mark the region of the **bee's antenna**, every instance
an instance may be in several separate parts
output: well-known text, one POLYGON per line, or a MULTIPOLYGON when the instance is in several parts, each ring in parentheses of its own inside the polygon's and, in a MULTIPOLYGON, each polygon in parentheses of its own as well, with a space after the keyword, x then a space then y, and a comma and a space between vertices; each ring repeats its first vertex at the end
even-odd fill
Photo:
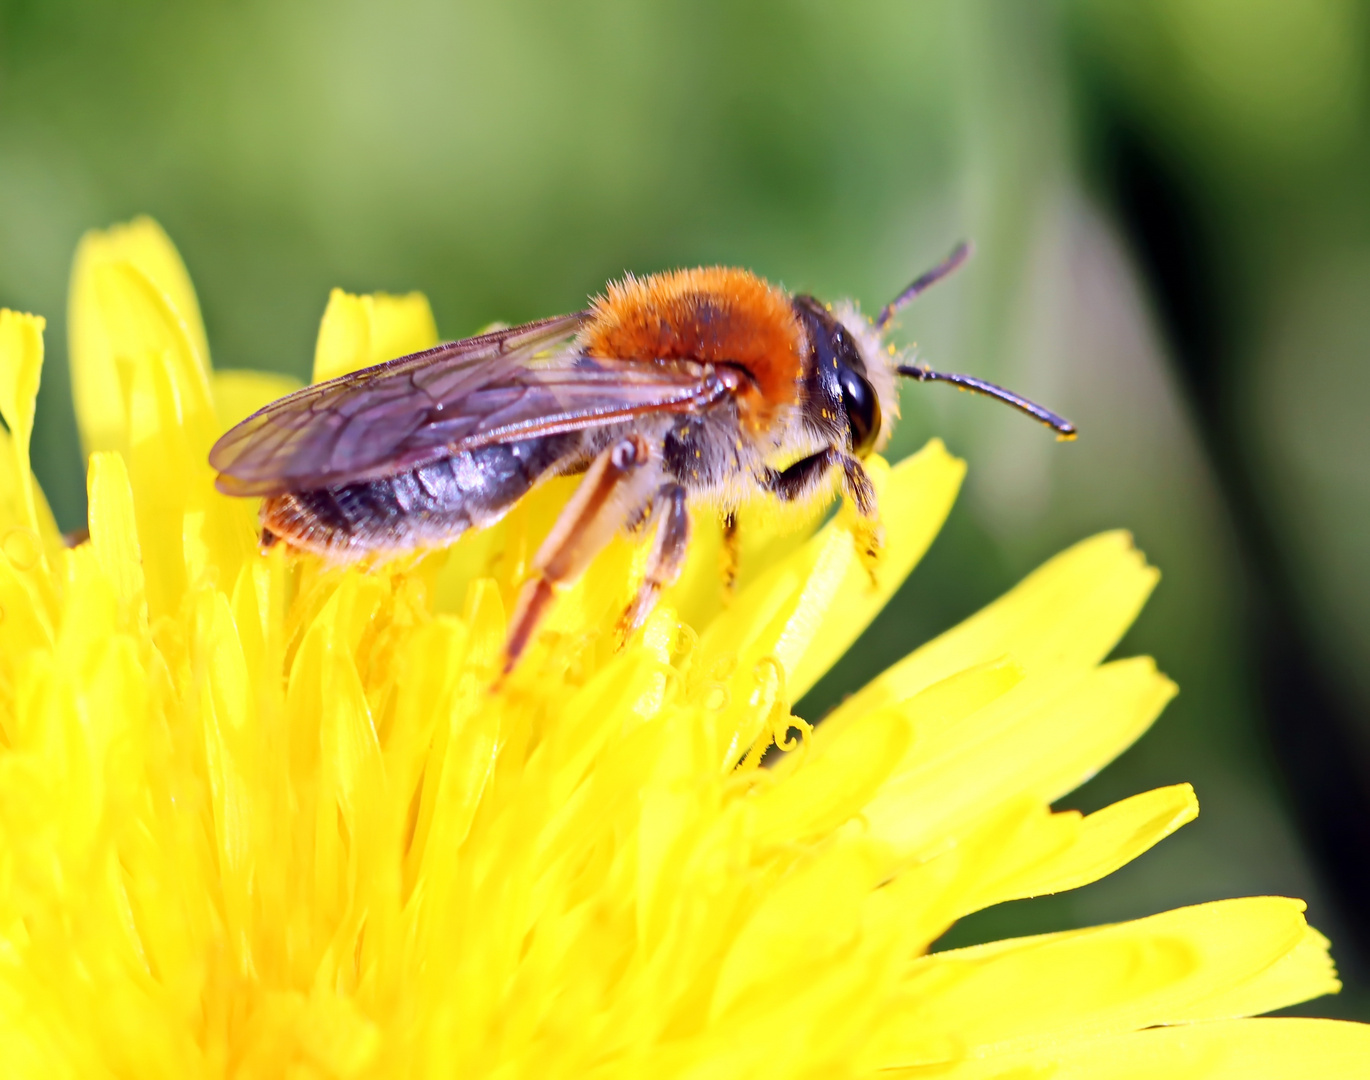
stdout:
POLYGON ((949 275, 965 262, 973 252, 973 246, 968 242, 960 242, 941 263, 922 274, 881 310, 875 325, 881 331, 886 329, 896 312, 914 299, 932 285, 949 275))
POLYGON ((981 394, 999 400, 1022 412, 1055 431, 1059 440, 1066 441, 1075 440, 1078 431, 1071 422, 1040 405, 994 384, 969 375, 938 372, 925 367, 904 365, 899 365, 897 370, 900 374, 919 381, 938 381, 951 384, 959 389, 981 394))

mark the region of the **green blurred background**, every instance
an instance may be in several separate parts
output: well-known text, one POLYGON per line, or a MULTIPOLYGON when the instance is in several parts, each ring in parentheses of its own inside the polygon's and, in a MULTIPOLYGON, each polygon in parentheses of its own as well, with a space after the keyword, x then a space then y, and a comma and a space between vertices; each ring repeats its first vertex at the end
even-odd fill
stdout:
POLYGON ((1270 891, 1307 897, 1313 922, 1332 936, 1348 991, 1304 1011, 1370 1019, 1370 287, 1370 126, 1366 74, 1370 11, 1359 0, 868 0, 858 3, 477 3, 244 0, 6 0, 0 4, 0 303, 50 318, 34 463, 64 528, 84 521, 84 486, 65 369, 64 306, 69 259, 83 230, 150 212, 178 243, 200 293, 216 365, 307 372, 328 288, 427 292, 444 336, 575 308, 610 276, 697 263, 736 263, 824 297, 856 295, 870 311, 964 236, 979 245, 973 265, 905 313, 902 330, 932 363, 997 379, 1066 413, 1085 434, 1068 447, 1004 408, 934 387, 908 387, 894 457, 938 434, 971 463, 966 492, 928 558, 855 652, 800 707, 811 717, 881 667, 981 605, 1062 546, 1102 527, 1127 526, 1166 576, 1122 652, 1150 652, 1183 688, 1152 733, 1065 804, 1088 809, 1152 785, 1193 780, 1204 808, 1201 819, 1120 873, 1074 894, 994 908, 952 931, 955 942, 1118 919, 1214 898, 1270 891))

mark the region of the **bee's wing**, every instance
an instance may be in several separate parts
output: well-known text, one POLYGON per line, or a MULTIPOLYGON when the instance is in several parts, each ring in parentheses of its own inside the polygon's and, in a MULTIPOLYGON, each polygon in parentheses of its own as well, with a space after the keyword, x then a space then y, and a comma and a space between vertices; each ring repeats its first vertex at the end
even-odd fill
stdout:
POLYGON ((220 473, 216 486, 231 495, 269 495, 360 481, 410 468, 453 452, 498 442, 602 425, 648 412, 683 411, 721 395, 722 386, 691 362, 644 363, 582 358, 568 343, 586 316, 581 313, 445 345, 304 389, 272 403, 225 434, 211 450, 210 462, 220 473))
POLYGON ((391 458, 395 447, 424 425, 428 411, 564 345, 583 323, 589 312, 578 312, 455 341, 304 388, 266 406, 225 433, 210 450, 209 463, 221 473, 217 486, 229 494, 264 494, 296 489, 315 476, 362 475, 391 458))

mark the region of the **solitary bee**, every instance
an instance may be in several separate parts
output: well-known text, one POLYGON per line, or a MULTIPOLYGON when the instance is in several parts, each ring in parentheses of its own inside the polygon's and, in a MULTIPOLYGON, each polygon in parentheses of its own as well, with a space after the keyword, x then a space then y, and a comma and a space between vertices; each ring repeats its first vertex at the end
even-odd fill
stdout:
POLYGON ((574 582, 616 532, 655 532, 643 580, 623 619, 625 631, 640 625, 682 568, 689 544, 691 504, 720 514, 729 551, 735 552, 736 511, 757 499, 791 504, 829 499, 839 488, 868 527, 862 554, 876 556, 876 496, 861 459, 887 442, 898 411, 896 376, 944 382, 1006 402, 1070 439, 1077 433, 1067 420, 990 382, 910 364, 881 340, 896 311, 964 261, 970 250, 962 244, 942 263, 917 279, 870 321, 850 301, 833 306, 783 291, 746 270, 716 267, 676 271, 611 283, 585 310, 448 343, 300 390, 263 408, 221 437, 209 454, 220 492, 262 497, 262 544, 281 542, 337 562, 449 543, 467 530, 494 524, 541 480, 576 473, 584 476, 539 550, 511 622, 505 648, 506 673, 523 653, 558 588, 574 582))

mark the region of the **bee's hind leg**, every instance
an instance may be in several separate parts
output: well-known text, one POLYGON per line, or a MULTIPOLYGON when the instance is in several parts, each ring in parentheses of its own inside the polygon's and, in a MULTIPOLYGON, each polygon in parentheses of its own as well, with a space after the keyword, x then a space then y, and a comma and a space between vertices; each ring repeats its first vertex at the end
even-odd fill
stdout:
POLYGON ((635 433, 618 440, 597 456, 533 559, 533 576, 524 584, 506 637, 504 674, 512 670, 551 605, 557 589, 574 583, 618 530, 638 515, 660 473, 652 465, 648 442, 635 433))
POLYGON ((675 582, 680 576, 688 550, 691 526, 687 508, 686 489, 673 481, 661 486, 654 499, 652 517, 660 519, 642 582, 636 596, 625 612, 620 623, 620 641, 624 640, 648 618, 662 590, 675 582))

